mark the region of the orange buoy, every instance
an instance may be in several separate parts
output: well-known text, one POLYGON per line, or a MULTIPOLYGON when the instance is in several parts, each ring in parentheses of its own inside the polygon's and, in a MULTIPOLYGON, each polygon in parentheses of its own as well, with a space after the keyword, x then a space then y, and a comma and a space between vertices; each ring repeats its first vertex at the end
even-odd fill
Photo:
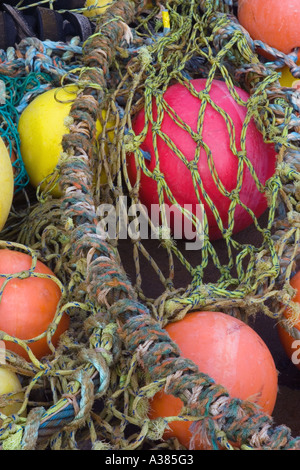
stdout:
MULTIPOLYGON (((38 260, 34 269, 34 273, 39 273, 43 275, 42 277, 37 277, 33 275, 21 277, 13 277, 14 274, 25 272, 31 268, 32 263, 32 259, 29 254, 7 249, 1 249, 0 252, 0 288, 2 288, 6 279, 5 275, 11 275, 11 277, 5 286, 2 293, 0 304, 0 329, 9 335, 22 340, 29 340, 37 338, 45 332, 49 326, 54 320, 55 315, 61 296, 61 290, 54 280, 55 275, 45 264, 38 260)), ((46 337, 42 337, 33 342, 29 343, 29 347, 38 359, 51 353, 46 337)), ((64 313, 52 338, 53 345, 57 346, 60 336, 68 329, 70 320, 68 314, 64 313)), ((13 342, 5 340, 6 349, 16 353, 28 360, 29 356, 23 347, 13 342)))
MULTIPOLYGON (((276 402, 278 381, 276 368, 271 353, 259 335, 251 328, 241 321, 221 312, 194 312, 186 315, 182 320, 167 325, 166 329, 173 341, 178 345, 183 357, 190 359, 196 364, 201 372, 207 374, 218 384, 224 386, 232 397, 253 402, 260 406, 265 413, 271 415, 276 402)), ((178 398, 160 391, 151 399, 149 417, 153 419, 160 417, 175 416, 179 415, 184 403, 178 398)), ((192 422, 176 421, 169 422, 169 427, 164 434, 164 438, 176 437, 185 448, 190 448, 192 433, 190 429, 192 422)), ((205 444, 197 435, 193 444, 196 449, 206 449, 205 444)))
MULTIPOLYGON (((294 325, 294 331, 292 335, 279 323, 277 327, 278 334, 282 345, 287 355, 298 369, 300 369, 300 319, 298 322, 297 319, 294 325)), ((300 270, 290 281, 290 285, 297 290, 295 295, 292 300, 296 305, 299 305, 299 314, 300 312, 300 270)), ((290 321, 294 315, 292 309, 288 307, 284 313, 284 317, 290 321)), ((297 311, 296 314, 297 317, 297 311)))
POLYGON ((286 54, 292 53, 293 49, 300 46, 300 31, 299 26, 300 4, 299 0, 238 0, 238 19, 240 23, 249 33, 253 40, 259 40, 276 49, 286 54))

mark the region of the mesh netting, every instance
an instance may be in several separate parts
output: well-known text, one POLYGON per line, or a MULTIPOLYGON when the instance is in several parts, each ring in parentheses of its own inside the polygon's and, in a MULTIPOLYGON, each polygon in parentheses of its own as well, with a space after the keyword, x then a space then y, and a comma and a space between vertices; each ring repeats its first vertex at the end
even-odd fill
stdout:
MULTIPOLYGON (((294 293, 288 282, 299 266, 299 121, 296 91, 280 87, 276 70, 286 63, 292 66, 290 57, 278 54, 278 61, 267 62, 257 55, 256 48, 263 45, 251 40, 236 20, 234 1, 174 1, 151 4, 125 1, 115 2, 95 20, 96 31, 85 43, 51 44, 32 38, 23 40, 18 47, 18 67, 15 57, 0 64, 1 75, 8 84, 19 79, 18 96, 5 108, 16 125, 20 109, 42 90, 62 84, 76 83, 81 90, 71 108, 68 134, 63 136, 63 155, 47 187, 26 204, 26 210, 11 214, 0 246, 28 253, 33 257, 32 269, 21 276, 40 275, 33 270, 37 259, 46 263, 55 273, 62 295, 54 320, 45 333, 52 355, 39 361, 30 350, 30 343, 0 332, 0 339, 16 342, 30 353, 30 363, 13 353, 6 352, 6 363, 23 378, 25 400, 19 413, 10 418, 0 414, 0 441, 4 449, 75 449, 81 446, 96 449, 182 449, 177 439, 161 440, 166 426, 173 420, 194 421, 194 434, 206 434, 208 448, 228 447, 282 449, 298 447, 299 438, 293 438, 287 426, 274 426, 272 419, 253 403, 231 398, 225 388, 197 369, 192 361, 184 359, 164 329, 168 322, 182 318, 192 310, 222 311, 248 322, 249 317, 263 313, 278 322, 294 293), (121 256, 122 237, 104 237, 99 206, 119 208, 125 197, 131 207, 140 203, 141 174, 147 175, 155 184, 159 202, 177 202, 160 167, 159 144, 161 140, 189 170, 199 202, 208 204, 220 231, 226 254, 224 263, 210 237, 206 214, 201 225, 202 248, 191 254, 184 249, 184 241, 172 239, 163 213, 160 226, 154 229, 159 254, 157 260, 147 240, 138 237, 127 240, 126 253, 132 250, 133 276, 129 277, 121 256), (229 191, 222 184, 209 149, 200 138, 207 106, 212 106, 225 122, 231 148, 238 161, 237 186, 229 191), (274 145, 277 155, 275 174, 262 184, 248 158, 245 145, 247 129, 252 119, 266 142, 274 145), (196 131, 187 126, 163 98, 168 87, 178 82, 200 101, 196 131), (223 82, 234 101, 248 110, 237 145, 234 127, 229 117, 210 97, 212 82, 217 79, 223 82), (228 225, 224 226, 199 174, 197 164, 204 151, 218 192, 229 198, 228 225), (149 399, 162 389, 183 400, 181 416, 149 420, 149 399), (263 218, 257 217, 239 198, 243 175, 247 168, 259 192, 266 195, 268 208, 263 218), (196 142, 195 157, 189 162, 162 129, 163 116, 167 115, 196 142), (240 205, 250 216, 260 241, 258 245, 242 242, 234 232, 235 212, 240 205), (50 340, 65 311, 70 317, 70 327, 56 349, 50 340), (151 171, 143 144, 150 124, 152 128, 155 165, 151 171), (133 128, 133 119, 143 107, 146 111, 145 125, 137 135, 133 128), (138 169, 135 183, 128 175, 128 154, 132 154, 138 169), (28 53, 40 60, 40 68, 28 74, 28 53), (149 295, 147 285, 155 275, 161 287, 156 294, 149 295), (199 93, 191 84, 191 79, 206 78, 205 88, 199 93), (62 192, 60 199, 51 197, 51 188, 58 178, 62 192), (213 263, 217 281, 206 281, 206 271, 213 263), (187 272, 191 282, 183 286, 176 269, 187 272), (236 93, 235 85, 250 93, 246 102, 236 93), (96 119, 102 122, 102 132, 96 137, 96 119), (9 110, 9 106, 16 107, 16 119, 9 110), (156 117, 153 112, 153 99, 157 107, 156 117), (47 60, 40 57, 47 50, 47 60), (28 416, 21 416, 27 406, 28 416)), ((197 220, 189 214, 197 229, 197 220)), ((122 222, 117 216, 117 229, 122 222)))

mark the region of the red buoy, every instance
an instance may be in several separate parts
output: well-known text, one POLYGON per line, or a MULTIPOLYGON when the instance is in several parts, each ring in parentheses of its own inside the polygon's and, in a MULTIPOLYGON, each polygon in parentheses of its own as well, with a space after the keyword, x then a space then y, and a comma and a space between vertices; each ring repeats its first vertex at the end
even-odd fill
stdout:
MULTIPOLYGON (((210 239, 214 239, 222 237, 217 221, 219 216, 225 229, 228 227, 228 216, 231 203, 237 196, 258 218, 267 209, 267 201, 264 193, 259 191, 249 168, 242 160, 241 151, 241 139, 243 126, 247 113, 247 107, 237 103, 230 93, 225 82, 214 80, 209 93, 211 103, 207 103, 205 109, 201 108, 201 96, 194 96, 183 84, 176 84, 169 87, 163 96, 166 106, 160 128, 157 134, 158 120, 156 100, 152 102, 153 121, 156 131, 154 132, 152 123, 149 122, 147 134, 141 146, 142 150, 150 156, 151 160, 144 160, 147 167, 152 173, 156 166, 155 144, 159 155, 159 171, 177 202, 181 206, 190 205, 194 214, 198 205, 203 203, 208 222, 210 239), (197 197, 191 170, 188 166, 194 160, 199 179, 196 186, 199 191, 200 203, 197 197), (204 111, 203 128, 198 128, 198 117, 204 111), (243 182, 238 196, 238 171, 241 171, 239 178, 243 182), (167 142, 169 138, 173 144, 171 149, 167 142), (182 160, 176 153, 181 152, 182 160), (199 186, 203 183, 203 189, 199 186)), ((273 145, 265 143, 252 118, 245 133, 245 144, 246 154, 262 186, 275 173, 276 153, 273 145)), ((151 206, 159 204, 156 181, 143 173, 140 182, 140 200, 151 214, 151 206)), ((251 215, 239 204, 235 208, 233 234, 243 230, 253 222, 251 215)), ((144 128, 145 114, 144 108, 138 114, 133 122, 133 130, 138 136, 144 128)), ((128 154, 128 174, 132 185, 136 180, 136 166, 133 154, 128 154)), ((191 81, 196 95, 205 89, 207 79, 196 79, 191 81)), ((235 86, 236 93, 246 103, 250 96, 243 90, 235 86)), ((170 200, 165 196, 165 205, 172 206, 170 200)))

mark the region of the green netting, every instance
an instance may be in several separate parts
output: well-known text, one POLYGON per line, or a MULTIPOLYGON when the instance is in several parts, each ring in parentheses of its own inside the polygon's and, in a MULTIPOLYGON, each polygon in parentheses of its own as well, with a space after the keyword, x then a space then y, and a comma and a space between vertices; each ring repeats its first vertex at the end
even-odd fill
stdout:
MULTIPOLYGON (((51 84, 77 82, 82 90, 72 107, 70 132, 62 138, 64 154, 52 177, 58 179, 64 195, 58 199, 51 198, 50 186, 37 194, 37 198, 15 228, 6 232, 1 246, 32 253, 33 265, 28 275, 34 275, 34 262, 38 258, 52 268, 62 289, 62 298, 54 321, 46 333, 53 355, 40 361, 31 354, 31 363, 7 351, 7 364, 22 376, 26 397, 22 410, 12 418, 1 415, 0 440, 4 449, 74 449, 86 445, 93 449, 181 449, 181 445, 174 439, 162 441, 162 435, 169 421, 176 420, 194 421, 194 433, 207 435, 208 448, 233 448, 277 449, 298 448, 299 442, 284 425, 278 426, 253 403, 231 398, 222 385, 216 384, 190 361, 184 359, 163 328, 166 323, 182 317, 192 310, 221 310, 246 321, 255 314, 267 314, 276 322, 281 320, 283 308, 289 304, 294 292, 288 283, 299 262, 299 112, 293 90, 280 88, 276 71, 288 59, 281 55, 278 62, 268 63, 256 54, 256 46, 240 27, 234 15, 234 2, 192 1, 176 0, 151 6, 125 0, 116 2, 96 21, 96 32, 74 54, 69 46, 68 69, 54 74, 51 84), (190 260, 181 243, 161 236, 159 245, 164 254, 155 259, 144 239, 130 240, 126 250, 132 249, 135 278, 130 280, 120 254, 122 240, 101 238, 99 207, 105 203, 117 208, 125 195, 132 205, 139 202, 139 182, 132 188, 127 173, 127 154, 134 152, 141 171, 149 173, 142 145, 146 130, 137 136, 132 130, 132 118, 145 105, 148 121, 153 120, 151 104, 152 96, 158 100, 158 117, 154 126, 154 136, 162 136, 159 123, 167 109, 162 94, 173 81, 184 84, 193 92, 189 79, 207 78, 207 89, 200 95, 204 111, 212 78, 223 80, 236 101, 233 84, 249 92, 248 118, 253 117, 265 140, 274 143, 278 152, 275 176, 267 181, 264 191, 270 202, 265 222, 253 218, 253 223, 261 238, 260 246, 241 243, 232 235, 234 210, 240 201, 237 190, 228 195, 232 200, 228 229, 223 232, 228 261, 224 264, 209 237, 205 218, 203 248, 190 260), (181 417, 153 420, 148 419, 149 399, 163 387, 184 402, 181 417), (51 338, 63 312, 70 314, 71 326, 56 350, 51 343, 51 338), (155 275, 162 285, 158 295, 149 296, 146 289, 148 280, 155 275), (204 281, 208 263, 214 263, 218 281, 204 281), (175 274, 178 265, 190 275, 190 284, 183 285, 175 274), (102 121, 103 131, 96 140, 96 118, 102 121), (170 26, 162 21, 162 8, 169 12, 170 26), (114 134, 112 142, 106 135, 112 121, 114 134), (26 406, 30 409, 27 418, 19 416, 26 406), (143 258, 149 267, 144 273, 141 268, 143 258), (99 178, 105 172, 107 184, 99 178)), ((159 153, 156 151, 157 167, 150 176, 154 179, 162 202, 165 192, 172 199, 164 177, 159 168, 159 153)), ((239 152, 239 186, 244 166, 250 163, 244 152, 239 152)), ((0 339, 17 342, 27 350, 31 341, 20 341, 1 332, 0 339)), ((27 46, 34 45, 37 52, 46 46, 36 39, 23 43, 25 56, 27 46)), ((193 164, 188 164, 196 183, 203 190, 202 182, 193 164)), ((222 191, 213 163, 210 159, 212 173, 222 191)), ((244 151, 246 124, 241 135, 241 146, 244 151)), ((14 74, 26 76, 26 68, 19 68, 14 74)), ((198 129, 200 133, 203 116, 200 112, 198 129)), ((227 125, 233 141, 233 127, 227 125)), ((163 224, 159 234, 166 233, 163 224)))

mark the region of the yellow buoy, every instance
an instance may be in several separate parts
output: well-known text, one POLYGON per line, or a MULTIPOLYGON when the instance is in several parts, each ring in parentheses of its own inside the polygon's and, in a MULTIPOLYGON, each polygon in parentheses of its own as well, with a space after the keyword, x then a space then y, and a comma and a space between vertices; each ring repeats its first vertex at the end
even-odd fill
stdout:
MULTIPOLYGON (((62 152, 62 136, 70 132, 64 121, 69 114, 73 102, 76 98, 77 94, 77 87, 72 86, 64 88, 55 88, 47 91, 37 96, 25 109, 21 115, 19 121, 18 128, 20 139, 20 145, 21 155, 31 184, 36 188, 46 178, 53 173, 62 152)), ((52 195, 56 197, 60 196, 60 191, 57 185, 51 191, 52 195)), ((47 180, 41 186, 42 189, 47 185, 47 180)))
POLYGON ((14 187, 14 181, 13 170, 11 161, 8 150, 3 141, 0 137, 0 185, 1 189, 0 202, 0 231, 3 228, 7 220, 11 207, 13 199, 14 187))
MULTIPOLYGON (((283 87, 290 87, 290 88, 299 86, 300 84, 300 80, 295 77, 292 75, 288 66, 284 66, 284 67, 278 70, 281 74, 281 76, 279 79, 280 85, 283 87)), ((298 61, 296 65, 300 65, 298 61)))
MULTIPOLYGON (((68 134, 70 131, 66 124, 66 119, 69 115, 73 101, 76 99, 78 91, 77 86, 69 85, 63 88, 56 88, 49 90, 38 96, 26 107, 20 117, 18 128, 20 139, 20 146, 22 158, 31 184, 37 188, 40 184, 42 189, 44 189, 52 175, 63 151, 62 144, 63 135, 68 134)), ((55 197, 61 197, 61 192, 57 184, 51 189, 51 194, 55 197)), ((97 137, 103 129, 100 121, 96 121, 97 137)), ((112 141, 113 137, 109 131, 108 136, 112 141)), ((101 114, 105 117, 105 111, 101 114)))
POLYGON ((24 393, 20 382, 17 376, 14 372, 3 366, 0 366, 0 403, 1 401, 1 395, 13 393, 12 397, 6 397, 6 401, 11 401, 11 404, 7 404, 0 408, 0 412, 8 416, 17 413, 20 409, 22 405, 22 401, 24 398, 24 393), (14 401, 17 399, 21 401, 18 402, 14 401))

